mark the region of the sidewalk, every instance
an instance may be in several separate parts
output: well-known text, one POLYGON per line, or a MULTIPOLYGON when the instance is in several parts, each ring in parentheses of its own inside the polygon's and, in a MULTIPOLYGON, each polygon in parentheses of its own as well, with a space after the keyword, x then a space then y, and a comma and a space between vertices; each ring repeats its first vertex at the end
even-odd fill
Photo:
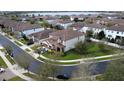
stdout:
MULTIPOLYGON (((66 62, 64 63, 69 62, 81 62, 79 63, 78 64, 86 63, 86 61, 94 60, 95 58, 95 60, 103 58, 115 57, 116 56, 124 55, 124 53, 121 53, 119 54, 108 55, 95 57, 85 58, 78 59, 70 60, 57 60, 49 58, 46 57, 41 54, 40 57, 46 60, 51 61, 64 62, 62 63, 66 62)), ((13 39, 8 39, 14 43, 18 46, 14 41, 18 41, 22 46, 19 46, 20 48, 24 50, 24 51, 32 56, 37 60, 41 62, 44 62, 38 59, 39 55, 40 54, 34 53, 34 50, 33 50, 28 46, 17 40, 12 37, 11 38, 13 39), (28 49, 32 51, 28 52, 24 49, 28 49)), ((70 64, 66 65, 64 66, 70 66, 68 65, 70 64)), ((72 63, 71 66, 73 65, 72 63)), ((74 63, 74 65, 75 65, 75 64, 74 63)), ((76 65, 77 65, 77 64, 76 64, 76 65)))
POLYGON ((10 70, 16 75, 25 80, 29 81, 33 81, 33 79, 29 77, 22 74, 20 70, 18 73, 18 70, 14 69, 13 66, 7 59, 1 51, 0 50, 0 55, 3 59, 7 65, 10 70))

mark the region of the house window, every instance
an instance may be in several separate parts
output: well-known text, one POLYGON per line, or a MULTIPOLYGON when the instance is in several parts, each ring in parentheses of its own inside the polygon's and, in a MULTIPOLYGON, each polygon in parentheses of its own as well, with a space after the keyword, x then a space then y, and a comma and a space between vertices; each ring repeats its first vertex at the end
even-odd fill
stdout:
POLYGON ((116 33, 119 34, 119 32, 116 33))

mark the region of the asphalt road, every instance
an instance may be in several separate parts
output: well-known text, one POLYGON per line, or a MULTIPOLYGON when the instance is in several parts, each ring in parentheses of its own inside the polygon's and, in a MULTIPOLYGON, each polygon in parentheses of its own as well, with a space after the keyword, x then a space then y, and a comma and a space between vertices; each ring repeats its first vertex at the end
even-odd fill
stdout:
MULTIPOLYGON (((0 34, 0 44, 4 46, 9 45, 13 47, 14 51, 13 50, 14 56, 14 60, 17 62, 26 62, 28 59, 30 61, 30 65, 29 70, 32 72, 36 73, 37 72, 40 65, 42 66, 43 63, 38 61, 39 60, 34 59, 31 55, 28 54, 12 42, 0 34), (26 60, 20 60, 23 59, 20 55, 26 55, 24 59, 26 60)), ((92 70, 90 71, 94 74, 99 74, 103 73, 106 67, 106 62, 101 63, 103 62, 100 63, 92 64, 89 70, 92 70)), ((58 74, 66 74, 70 76, 71 76, 71 74, 74 70, 78 69, 78 66, 70 66, 62 67, 64 66, 59 66, 61 70, 62 69, 58 74)))

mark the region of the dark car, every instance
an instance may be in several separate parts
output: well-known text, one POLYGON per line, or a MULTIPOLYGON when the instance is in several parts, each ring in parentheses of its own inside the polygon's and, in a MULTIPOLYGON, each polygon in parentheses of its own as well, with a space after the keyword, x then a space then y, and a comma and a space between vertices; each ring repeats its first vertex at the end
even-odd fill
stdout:
POLYGON ((10 56, 13 57, 14 57, 14 54, 12 52, 10 56))
POLYGON ((55 78, 66 80, 68 80, 70 77, 68 75, 64 74, 63 75, 59 75, 55 78))

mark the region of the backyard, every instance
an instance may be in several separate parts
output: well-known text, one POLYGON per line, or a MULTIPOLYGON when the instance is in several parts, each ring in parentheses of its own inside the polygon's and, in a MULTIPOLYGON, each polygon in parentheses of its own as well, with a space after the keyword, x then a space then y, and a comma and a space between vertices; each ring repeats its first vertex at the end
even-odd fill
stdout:
POLYGON ((65 55, 57 56, 53 53, 51 53, 47 52, 43 54, 45 56, 49 58, 63 60, 70 60, 82 58, 91 57, 103 56, 106 55, 115 54, 119 52, 122 52, 122 50, 109 46, 105 45, 92 42, 90 43, 86 45, 85 44, 85 48, 83 46, 82 49, 78 50, 81 52, 79 53, 75 50, 77 49, 73 49, 68 51, 63 54, 65 55), (85 49, 85 53, 84 52, 85 49))

